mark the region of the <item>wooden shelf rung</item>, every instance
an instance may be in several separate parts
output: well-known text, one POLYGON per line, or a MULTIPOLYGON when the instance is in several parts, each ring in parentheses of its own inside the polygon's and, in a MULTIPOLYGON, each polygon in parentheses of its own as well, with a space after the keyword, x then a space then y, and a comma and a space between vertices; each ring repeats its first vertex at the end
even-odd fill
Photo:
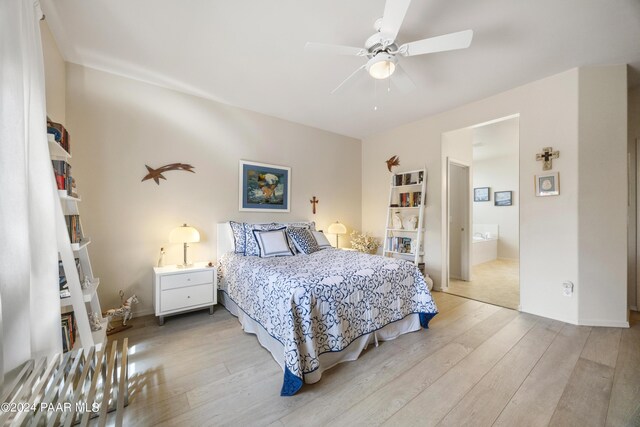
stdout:
POLYGON ((124 408, 125 404, 128 404, 128 338, 124 338, 122 347, 120 369, 120 375, 118 381, 118 391, 116 409, 116 417, 115 426, 122 426, 124 413, 124 408))
POLYGON ((103 387, 103 391, 102 402, 99 410, 98 427, 106 427, 106 416, 108 409, 109 405, 109 401, 111 397, 111 389, 113 384, 113 380, 114 368, 116 362, 117 348, 117 341, 114 341, 111 347, 110 356, 107 360, 108 363, 107 368, 106 378, 103 387))

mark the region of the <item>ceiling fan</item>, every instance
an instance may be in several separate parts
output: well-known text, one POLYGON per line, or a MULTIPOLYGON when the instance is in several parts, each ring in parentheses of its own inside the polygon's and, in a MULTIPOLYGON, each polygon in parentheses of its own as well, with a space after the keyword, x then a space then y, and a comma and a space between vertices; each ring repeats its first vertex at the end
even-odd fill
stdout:
POLYGON ((366 63, 359 67, 331 92, 333 94, 340 90, 344 85, 365 70, 375 79, 387 79, 394 75, 393 82, 401 91, 408 91, 416 87, 398 62, 398 55, 406 57, 466 48, 470 46, 473 36, 473 30, 467 30, 407 43, 397 46, 396 37, 404 19, 411 0, 387 0, 385 6, 383 17, 375 21, 376 33, 368 38, 365 43, 364 48, 309 42, 305 45, 305 51, 362 57, 368 59, 366 63))

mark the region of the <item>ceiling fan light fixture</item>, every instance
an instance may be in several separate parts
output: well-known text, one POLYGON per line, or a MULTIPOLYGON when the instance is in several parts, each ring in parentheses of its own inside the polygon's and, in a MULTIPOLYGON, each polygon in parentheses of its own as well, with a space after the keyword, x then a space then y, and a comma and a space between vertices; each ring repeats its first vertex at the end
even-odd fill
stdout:
POLYGON ((376 55, 375 57, 371 58, 367 64, 367 71, 369 72, 370 76, 376 79, 387 79, 395 72, 396 64, 395 65, 396 59, 392 55, 383 52, 376 55))

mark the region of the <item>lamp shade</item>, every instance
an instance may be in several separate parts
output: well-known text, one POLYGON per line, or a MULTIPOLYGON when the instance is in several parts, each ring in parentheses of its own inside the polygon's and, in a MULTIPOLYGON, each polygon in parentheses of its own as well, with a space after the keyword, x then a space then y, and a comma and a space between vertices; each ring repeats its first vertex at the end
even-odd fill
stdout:
POLYGON ((327 232, 331 234, 335 234, 338 235, 342 234, 346 234, 347 230, 344 224, 341 223, 337 221, 333 223, 328 227, 327 232))
POLYGON ((173 229, 170 234, 169 239, 171 243, 194 243, 200 241, 200 235, 198 231, 193 227, 183 224, 183 226, 173 229))

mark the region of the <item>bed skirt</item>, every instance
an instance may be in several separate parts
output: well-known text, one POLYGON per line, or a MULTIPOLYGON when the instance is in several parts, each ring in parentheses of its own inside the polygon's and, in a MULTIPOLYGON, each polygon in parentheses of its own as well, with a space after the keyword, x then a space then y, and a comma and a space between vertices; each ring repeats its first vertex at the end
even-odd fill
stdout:
MULTIPOLYGON (((409 315, 403 319, 389 324, 378 330, 364 335, 356 339, 344 349, 338 352, 329 352, 320 354, 318 358, 319 364, 318 368, 313 371, 303 373, 304 383, 310 384, 318 382, 321 378, 323 371, 343 362, 356 360, 362 352, 371 344, 380 341, 390 341, 403 334, 416 331, 427 326, 428 322, 433 315, 416 314, 409 315)), ((245 332, 256 335, 260 344, 269 351, 275 360, 282 367, 284 374, 284 382, 281 395, 293 395, 302 385, 300 379, 287 370, 284 361, 284 346, 276 339, 267 333, 263 327, 249 316, 230 298, 226 292, 222 291, 219 294, 219 300, 229 312, 238 318, 245 332)))

